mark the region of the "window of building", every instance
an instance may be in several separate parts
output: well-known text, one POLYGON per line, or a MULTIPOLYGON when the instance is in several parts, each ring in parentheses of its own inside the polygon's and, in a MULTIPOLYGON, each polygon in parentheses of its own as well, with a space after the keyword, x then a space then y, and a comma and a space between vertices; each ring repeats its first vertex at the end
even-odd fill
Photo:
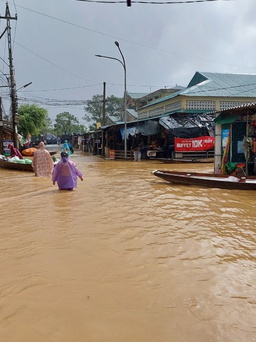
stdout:
POLYGON ((166 105, 165 109, 166 107, 166 110, 164 111, 168 112, 175 111, 181 109, 181 102, 180 101, 166 105))
POLYGON ((223 110, 231 108, 238 107, 249 103, 251 102, 246 102, 230 101, 220 101, 220 110, 223 110))
POLYGON ((207 110, 215 110, 216 106, 216 102, 214 101, 196 100, 187 100, 186 103, 186 108, 189 109, 193 109, 198 110, 196 109, 207 110))

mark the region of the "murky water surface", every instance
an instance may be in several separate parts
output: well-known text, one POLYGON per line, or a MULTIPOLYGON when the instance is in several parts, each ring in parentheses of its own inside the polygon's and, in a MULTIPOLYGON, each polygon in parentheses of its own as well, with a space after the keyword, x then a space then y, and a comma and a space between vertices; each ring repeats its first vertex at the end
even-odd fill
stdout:
POLYGON ((141 342, 256 341, 256 227, 256 192, 213 189, 170 185, 150 174, 153 169, 172 169, 212 171, 213 166, 206 164, 165 164, 153 161, 131 162, 101 160, 93 156, 84 156, 78 152, 72 158, 84 174, 84 182, 78 181, 78 188, 72 192, 63 192, 54 187, 49 179, 36 178, 30 173, 0 169, 1 209, 0 248, 0 341, 5 342, 81 342, 141 342))

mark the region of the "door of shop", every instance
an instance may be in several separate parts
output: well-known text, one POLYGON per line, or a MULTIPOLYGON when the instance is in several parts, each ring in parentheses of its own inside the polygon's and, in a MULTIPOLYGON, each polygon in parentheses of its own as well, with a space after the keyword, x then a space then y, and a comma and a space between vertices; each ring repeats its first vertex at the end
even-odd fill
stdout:
POLYGON ((232 161, 235 162, 241 163, 245 162, 245 157, 243 144, 244 140, 244 138, 246 135, 246 123, 244 122, 236 122, 238 123, 233 123, 232 128, 232 154, 231 152, 232 157, 232 161))

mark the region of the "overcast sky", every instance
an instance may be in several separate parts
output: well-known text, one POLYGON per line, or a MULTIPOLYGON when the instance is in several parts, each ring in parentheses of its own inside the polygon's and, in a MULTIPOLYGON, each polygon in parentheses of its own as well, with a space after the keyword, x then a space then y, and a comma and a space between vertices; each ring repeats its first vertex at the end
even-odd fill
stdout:
MULTIPOLYGON (((70 0, 17 0, 9 2, 11 16, 17 15, 18 20, 11 20, 13 47, 13 60, 17 90, 28 82, 34 82, 29 87, 18 90, 19 105, 28 99, 30 104, 34 103, 48 110, 49 116, 54 120, 57 114, 67 111, 74 115, 84 124, 81 120, 84 114, 83 101, 90 100, 94 94, 103 94, 103 82, 106 82, 106 95, 123 96, 124 88, 124 69, 118 61, 94 57, 99 54, 121 59, 118 49, 114 42, 118 41, 126 61, 127 73, 127 92, 148 93, 161 88, 178 85, 187 86, 196 71, 235 73, 256 73, 256 25, 255 20, 256 0, 223 0, 188 3, 184 0, 177 1, 163 0, 156 4, 139 4, 132 1, 132 7, 127 7, 125 3, 104 3, 70 0), (180 4, 160 4, 160 2, 185 2, 180 4)), ((5 33, 0 42, 0 62, 1 78, 8 73, 8 53, 5 33)), ((0 14, 4 16, 6 0, 0 0, 0 14)), ((2 33, 6 26, 6 20, 0 19, 2 33)), ((8 88, 0 88, 3 98, 7 95, 8 88)))

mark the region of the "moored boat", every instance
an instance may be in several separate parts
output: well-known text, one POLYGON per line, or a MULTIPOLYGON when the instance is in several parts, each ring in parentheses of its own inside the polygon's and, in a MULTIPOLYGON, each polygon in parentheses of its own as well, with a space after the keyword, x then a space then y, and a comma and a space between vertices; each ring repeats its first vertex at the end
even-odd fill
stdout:
POLYGON ((246 190, 256 190, 256 176, 239 177, 222 174, 205 173, 193 172, 187 172, 160 170, 155 170, 151 173, 164 180, 174 184, 187 185, 193 185, 206 187, 217 188, 229 189, 246 190))
POLYGON ((32 164, 30 163, 12 162, 7 160, 1 159, 0 160, 0 167, 14 170, 25 171, 33 171, 32 164))

